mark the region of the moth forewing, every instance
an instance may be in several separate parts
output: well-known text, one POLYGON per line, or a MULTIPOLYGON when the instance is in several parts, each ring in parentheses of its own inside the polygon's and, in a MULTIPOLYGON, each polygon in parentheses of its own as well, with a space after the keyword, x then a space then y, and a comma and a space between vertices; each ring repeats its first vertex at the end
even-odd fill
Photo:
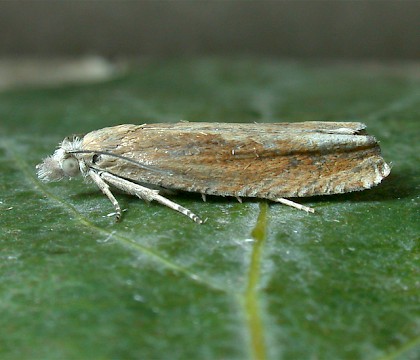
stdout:
MULTIPOLYGON (((73 157, 79 161, 81 173, 89 175, 114 204, 118 211, 116 200, 104 184, 111 185, 121 190, 148 200, 155 200, 188 216, 196 222, 201 221, 195 214, 165 198, 149 187, 179 190, 210 195, 265 198, 308 211, 314 210, 284 198, 334 194, 367 189, 381 182, 391 171, 380 154, 380 148, 375 138, 366 134, 364 124, 345 122, 319 122, 259 124, 187 123, 183 122, 174 124, 121 125, 90 132, 73 144, 63 143, 53 156, 62 171, 64 158, 73 157)), ((44 160, 44 167, 51 167, 44 160)))
POLYGON ((365 127, 359 123, 311 123, 251 124, 183 123, 174 124, 124 125, 92 132, 84 138, 82 146, 93 150, 105 149, 115 154, 127 156, 153 168, 161 170, 160 172, 139 169, 136 164, 105 157, 98 162, 97 166, 124 178, 174 189, 212 195, 267 198, 272 200, 281 197, 298 197, 341 193, 369 188, 375 185, 389 173, 389 168, 382 159, 378 143, 374 137, 361 134, 365 127), (105 136, 112 132, 112 137, 105 136))

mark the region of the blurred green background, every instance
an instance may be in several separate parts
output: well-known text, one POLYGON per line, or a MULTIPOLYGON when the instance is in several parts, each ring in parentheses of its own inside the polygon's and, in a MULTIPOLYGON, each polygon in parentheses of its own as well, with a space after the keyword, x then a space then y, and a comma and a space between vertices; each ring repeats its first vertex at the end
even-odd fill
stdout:
POLYGON ((420 54, 420 29, 419 25, 420 11, 420 2, 416 1, 195 1, 0 1, 0 55, 29 55, 48 56, 55 55, 74 56, 94 53, 109 56, 129 55, 134 56, 232 55, 239 54, 309 58, 376 58, 417 60, 420 54))

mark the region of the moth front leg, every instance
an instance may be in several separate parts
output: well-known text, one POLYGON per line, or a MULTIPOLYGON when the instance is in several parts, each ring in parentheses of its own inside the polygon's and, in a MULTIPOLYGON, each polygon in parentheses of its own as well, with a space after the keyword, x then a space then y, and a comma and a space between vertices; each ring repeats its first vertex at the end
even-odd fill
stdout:
POLYGON ((91 170, 89 170, 88 174, 99 188, 108 198, 114 206, 116 214, 116 221, 119 221, 121 217, 121 210, 120 206, 118 202, 110 190, 108 185, 95 171, 91 170))
POLYGON ((123 191, 132 195, 135 195, 147 201, 156 201, 164 205, 185 215, 195 222, 199 224, 204 223, 201 219, 191 211, 172 201, 160 195, 158 190, 150 189, 148 188, 106 172, 100 172, 99 175, 102 181, 107 183, 123 191))

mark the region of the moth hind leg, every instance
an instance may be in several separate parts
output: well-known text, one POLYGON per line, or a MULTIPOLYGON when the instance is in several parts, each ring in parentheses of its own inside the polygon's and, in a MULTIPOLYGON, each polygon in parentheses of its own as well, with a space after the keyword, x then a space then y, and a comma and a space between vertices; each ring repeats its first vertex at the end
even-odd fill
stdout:
POLYGON ((312 213, 316 212, 315 211, 313 208, 305 206, 290 200, 283 198, 274 198, 273 201, 281 203, 285 205, 293 207, 297 209, 312 213))

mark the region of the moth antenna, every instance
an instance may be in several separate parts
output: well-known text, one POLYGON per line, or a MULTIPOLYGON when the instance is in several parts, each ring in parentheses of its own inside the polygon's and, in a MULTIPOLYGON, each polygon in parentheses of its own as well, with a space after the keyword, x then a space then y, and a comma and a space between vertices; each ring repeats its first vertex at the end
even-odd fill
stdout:
POLYGON ((109 152, 105 151, 91 150, 72 150, 66 152, 74 154, 85 153, 90 153, 95 154, 104 155, 121 159, 127 162, 128 162, 132 163, 145 170, 147 170, 153 172, 163 173, 168 174, 168 171, 157 169, 153 167, 143 164, 137 161, 127 157, 109 152))

